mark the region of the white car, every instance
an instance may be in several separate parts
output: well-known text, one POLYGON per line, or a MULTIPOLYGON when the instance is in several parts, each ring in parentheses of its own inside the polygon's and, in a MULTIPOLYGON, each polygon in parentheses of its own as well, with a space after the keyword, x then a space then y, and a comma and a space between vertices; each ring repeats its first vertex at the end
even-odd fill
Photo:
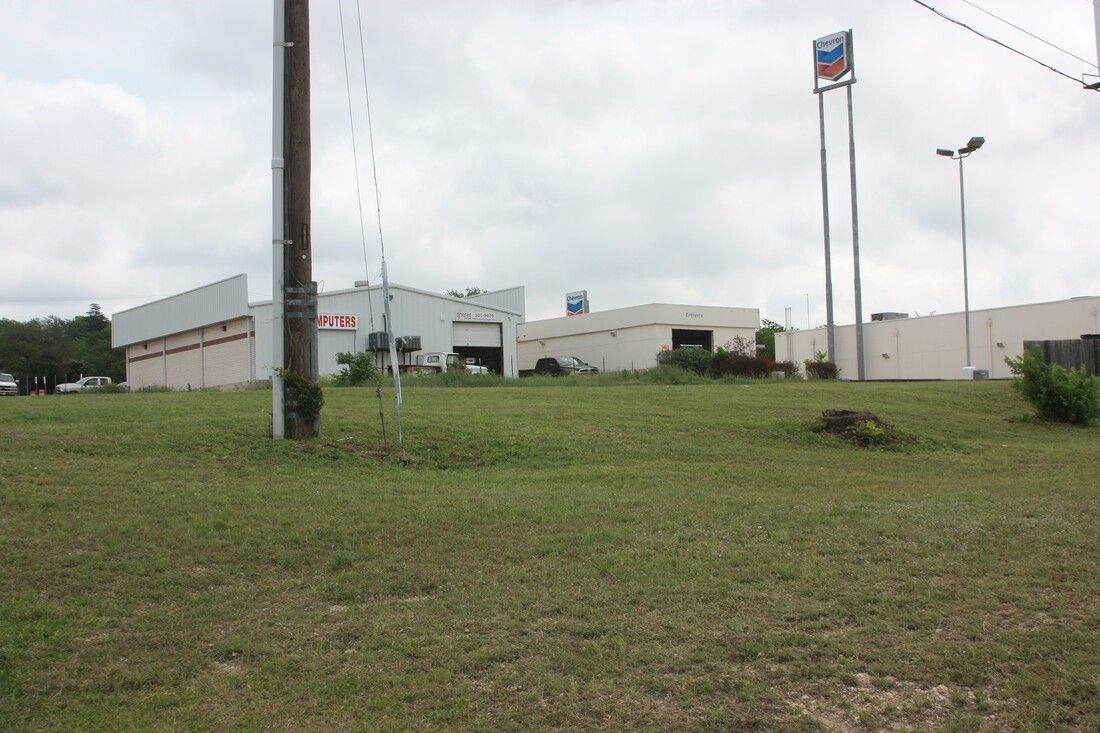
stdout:
POLYGON ((19 392, 17 383, 12 375, 7 373, 0 373, 0 396, 18 396, 19 392))
POLYGON ((93 389, 106 386, 112 383, 111 378, 105 377, 89 376, 81 379, 75 383, 68 383, 58 384, 55 389, 55 394, 74 394, 89 389, 93 389))

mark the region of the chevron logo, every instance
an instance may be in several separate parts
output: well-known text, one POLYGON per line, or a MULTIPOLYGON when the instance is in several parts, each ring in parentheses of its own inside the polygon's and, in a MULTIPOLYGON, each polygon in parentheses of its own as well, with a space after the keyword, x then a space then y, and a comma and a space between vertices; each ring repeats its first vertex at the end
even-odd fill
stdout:
POLYGON ((845 75, 850 69, 848 52, 847 33, 842 32, 815 41, 815 50, 817 77, 830 81, 834 81, 845 75))

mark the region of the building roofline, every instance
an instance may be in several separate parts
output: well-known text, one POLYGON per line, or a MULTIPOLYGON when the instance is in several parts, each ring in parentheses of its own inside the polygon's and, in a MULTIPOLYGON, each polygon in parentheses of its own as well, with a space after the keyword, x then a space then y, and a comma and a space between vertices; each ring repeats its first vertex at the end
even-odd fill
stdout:
POLYGON ((222 279, 201 285, 176 293, 166 296, 135 306, 112 313, 112 317, 168 300, 209 287, 220 284, 239 278, 244 277, 246 281, 246 306, 252 306, 247 301, 247 273, 240 273, 222 279))
MULTIPOLYGON (((521 312, 493 305, 479 303, 463 298, 456 298, 446 294, 438 293, 396 283, 390 283, 390 289, 397 289, 441 299, 461 304, 483 308, 489 310, 494 310, 517 316, 524 316, 521 312)), ((379 290, 383 287, 379 284, 362 287, 356 287, 318 293, 318 299, 324 296, 348 294, 358 292, 379 290)), ((257 307, 271 304, 271 299, 247 303, 249 307, 257 307)), ((485 295, 523 287, 522 284, 478 295, 485 295)))
MULTIPOLYGON (((1100 295, 1091 295, 1087 296, 1074 296, 1069 298, 1054 300, 1010 305, 979 309, 970 309, 971 316, 980 313, 986 313, 1003 310, 1067 303, 1084 300, 1100 299, 1100 295)), ((921 316, 912 316, 900 319, 890 319, 882 321, 864 321, 864 326, 882 323, 895 323, 901 321, 913 321, 934 318, 938 318, 956 315, 965 315, 965 311, 950 311, 942 313, 937 312, 932 314, 921 316)), ((792 329, 791 333, 808 333, 814 331, 826 331, 825 325, 809 329, 792 329)), ((855 327, 854 323, 836 324, 835 328, 855 327)))

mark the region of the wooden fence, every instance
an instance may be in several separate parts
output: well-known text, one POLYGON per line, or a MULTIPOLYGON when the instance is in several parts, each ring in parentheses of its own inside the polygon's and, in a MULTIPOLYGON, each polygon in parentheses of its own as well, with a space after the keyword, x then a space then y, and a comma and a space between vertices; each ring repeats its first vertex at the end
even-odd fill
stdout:
POLYGON ((1038 348, 1047 363, 1056 363, 1068 369, 1083 367, 1091 375, 1100 377, 1100 337, 1094 336, 1090 336, 1075 340, 1024 341, 1024 350, 1038 348))

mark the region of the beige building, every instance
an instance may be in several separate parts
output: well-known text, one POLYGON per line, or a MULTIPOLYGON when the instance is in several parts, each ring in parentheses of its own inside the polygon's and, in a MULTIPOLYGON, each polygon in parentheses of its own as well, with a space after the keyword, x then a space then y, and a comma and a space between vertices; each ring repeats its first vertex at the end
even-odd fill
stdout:
MULTIPOLYGON (((920 317, 878 321, 864 324, 865 375, 868 380, 903 379, 962 379, 966 359, 964 313, 949 313, 920 317)), ((1100 297, 1081 297, 1068 300, 970 311, 972 367, 988 371, 989 378, 1006 378, 1012 376, 1003 358, 1020 356, 1024 340, 1076 339, 1087 333, 1100 333, 1100 297)), ((827 348, 826 330, 818 329, 776 334, 776 358, 801 364, 827 348)), ((835 348, 841 379, 856 379, 855 325, 835 327, 835 348)))
MULTIPOLYGON (((270 301, 248 302, 247 277, 242 274, 114 314, 112 320, 112 345, 126 350, 127 383, 134 389, 163 386, 175 389, 228 388, 271 378, 273 310, 270 301)), ((516 376, 516 327, 524 319, 525 295, 522 286, 460 298, 391 283, 391 313, 401 363, 413 363, 418 352, 453 352, 500 375, 516 376)), ((317 297, 317 358, 319 375, 338 374, 337 353, 366 351, 385 328, 381 287, 361 283, 352 288, 320 293, 317 297)), ((370 351, 375 364, 382 369, 389 368, 389 349, 370 351)))
POLYGON ((720 347, 728 347, 738 338, 751 345, 760 322, 759 309, 749 308, 665 304, 648 304, 524 323, 519 326, 517 351, 520 369, 532 369, 539 358, 555 356, 574 356, 605 371, 655 367, 657 352, 688 346, 697 346, 710 350, 720 347))

